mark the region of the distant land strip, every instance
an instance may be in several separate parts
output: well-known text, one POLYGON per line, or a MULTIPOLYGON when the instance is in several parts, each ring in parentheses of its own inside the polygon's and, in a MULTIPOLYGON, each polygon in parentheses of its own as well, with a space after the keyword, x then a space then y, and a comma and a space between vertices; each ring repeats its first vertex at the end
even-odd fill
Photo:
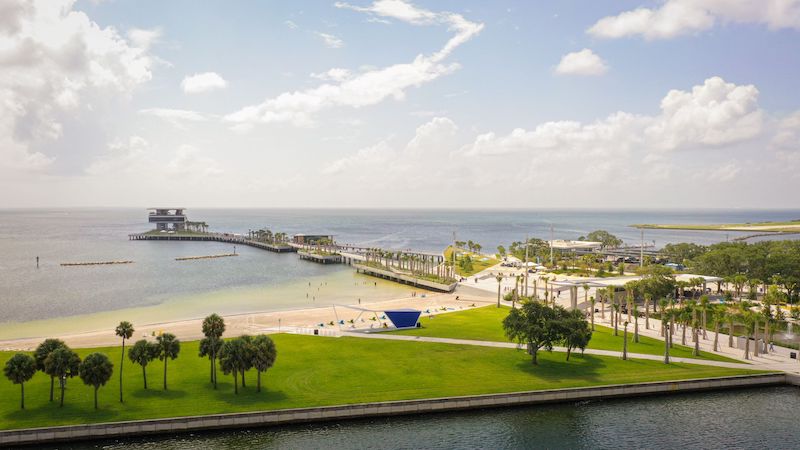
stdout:
POLYGON ((763 222, 736 224, 635 224, 629 226, 642 229, 663 229, 682 230, 705 231, 735 231, 754 232, 777 233, 800 233, 800 220, 791 220, 793 221, 773 222, 763 222))

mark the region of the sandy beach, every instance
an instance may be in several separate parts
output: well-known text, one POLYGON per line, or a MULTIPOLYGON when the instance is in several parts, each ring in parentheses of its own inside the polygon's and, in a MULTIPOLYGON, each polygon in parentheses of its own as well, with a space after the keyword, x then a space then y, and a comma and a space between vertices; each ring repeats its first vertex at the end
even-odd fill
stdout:
MULTIPOLYGON (((325 307, 228 315, 223 315, 226 323, 225 337, 249 334, 285 332, 293 332, 299 329, 319 328, 323 330, 339 330, 338 325, 328 325, 332 321, 336 322, 337 317, 345 322, 341 329, 350 329, 347 320, 356 319, 360 311, 350 308, 325 306, 325 307), (324 327, 317 327, 321 322, 324 327)), ((424 311, 428 310, 433 314, 487 305, 495 301, 492 296, 479 290, 466 288, 451 294, 418 291, 416 296, 406 296, 396 299, 350 305, 349 306, 381 311, 387 309, 412 308, 424 311)), ((120 340, 112 328, 107 330, 99 330, 81 333, 46 336, 31 338, 0 340, 0 350, 10 350, 31 351, 46 337, 63 339, 69 346, 77 348, 115 346, 120 344, 120 340)), ((152 339, 161 332, 173 333, 180 339, 186 341, 202 339, 202 318, 166 322, 134 323, 135 331, 132 341, 144 338, 152 339)), ((357 328, 370 328, 370 325, 380 326, 377 321, 372 321, 373 313, 364 312, 361 319, 355 324, 357 328)))

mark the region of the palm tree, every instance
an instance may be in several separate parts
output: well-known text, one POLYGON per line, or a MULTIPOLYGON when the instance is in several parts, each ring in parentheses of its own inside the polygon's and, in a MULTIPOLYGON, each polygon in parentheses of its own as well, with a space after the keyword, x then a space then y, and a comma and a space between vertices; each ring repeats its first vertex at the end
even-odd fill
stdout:
POLYGON ((80 365, 79 371, 81 380, 87 385, 94 386, 94 407, 98 410, 98 393, 99 387, 105 385, 110 378, 113 372, 113 365, 106 355, 101 353, 92 353, 86 357, 80 365))
POLYGON ((216 358, 223 344, 222 339, 209 338, 207 337, 200 340, 198 357, 208 357, 210 362, 210 381, 216 390, 216 358))
POLYGON ((587 307, 589 306, 588 297, 588 292, 590 289, 589 285, 584 283, 582 286, 584 290, 584 302, 587 307))
POLYGON ((693 324, 693 333, 694 343, 693 356, 699 356, 700 354, 699 344, 698 325, 697 321, 698 321, 696 313, 693 312, 693 318, 692 316, 693 324))
POLYGON ((612 315, 612 320, 614 325, 614 336, 618 336, 618 319, 616 320, 613 319, 618 313, 619 309, 619 305, 615 303, 612 306, 613 310, 612 315))
POLYGON ((76 376, 79 371, 80 359, 77 354, 66 346, 62 346, 52 351, 45 361, 45 372, 52 377, 57 377, 60 381, 60 407, 63 407, 66 378, 76 376))
POLYGON ((635 303, 633 306, 634 332, 634 341, 635 343, 639 343, 639 335, 638 314, 638 307, 635 303))
MULTIPOLYGON (((37 370, 45 372, 45 360, 55 349, 67 346, 64 342, 58 339, 46 339, 35 349, 34 356, 37 370)), ((54 381, 55 377, 51 374, 50 379, 50 395, 49 399, 52 403, 54 395, 54 381)))
POLYGON ((159 360, 164 360, 163 390, 167 390, 167 362, 169 358, 173 360, 177 358, 180 351, 180 341, 176 338, 174 334, 168 333, 164 333, 156 337, 158 352, 158 356, 159 360))
POLYGON ((753 354, 754 358, 759 356, 759 314, 755 313, 751 313, 753 324, 754 345, 753 354))
POLYGON ((628 323, 626 320, 623 325, 624 325, 624 329, 623 348, 622 359, 627 361, 627 329, 628 323))
POLYGON ((241 335, 238 339, 242 341, 242 358, 240 366, 240 370, 242 387, 246 387, 245 372, 253 367, 252 362, 253 357, 252 357, 254 350, 252 337, 248 335, 241 335))
POLYGON ((728 344, 729 348, 733 348, 734 347, 733 343, 734 323, 735 315, 732 313, 726 313, 726 316, 728 320, 728 344))
POLYGON ((257 392, 261 392, 261 373, 267 370, 273 366, 277 356, 277 353, 275 345, 271 338, 263 334, 255 337, 252 343, 253 348, 251 364, 257 371, 257 392))
POLYGON ((665 325, 668 321, 666 319, 668 314, 667 307, 669 302, 665 299, 661 299, 659 303, 661 311, 661 318, 662 316, 661 323, 660 336, 665 336, 665 325))
POLYGON ((591 331, 595 331, 595 325, 594 320, 595 308, 596 300, 594 296, 592 296, 591 298, 590 296, 591 309, 590 313, 591 317, 591 331))
POLYGON ((679 311, 679 319, 682 325, 682 339, 681 344, 685 346, 686 344, 686 329, 688 328, 688 324, 690 319, 690 314, 688 308, 684 307, 679 311))
POLYGON ((234 378, 234 383, 235 393, 238 394, 238 375, 244 362, 246 352, 244 348, 245 344, 240 338, 225 341, 220 350, 219 356, 220 364, 224 374, 232 374, 234 378))
POLYGON ((702 337, 704 340, 708 340, 707 333, 707 312, 709 308, 709 299, 707 295, 702 295, 700 298, 700 307, 702 315, 702 337))
POLYGON ((720 322, 724 321, 726 313, 722 310, 712 310, 712 319, 714 323, 714 327, 715 335, 713 345, 713 351, 718 352, 719 348, 718 342, 719 334, 720 322))
POLYGON ((661 310, 662 316, 662 330, 665 334, 664 364, 669 364, 669 349, 671 345, 671 339, 668 324, 665 327, 665 322, 669 322, 669 313, 664 309, 661 310))
POLYGON ((134 329, 131 323, 126 321, 122 321, 116 328, 115 332, 117 336, 122 337, 122 347, 120 369, 120 387, 119 385, 120 400, 121 404, 123 401, 123 364, 125 357, 125 341, 131 338, 134 332, 134 329))
POLYGON ((204 319, 202 327, 203 334, 208 338, 207 349, 209 351, 208 355, 211 361, 211 380, 215 389, 217 388, 216 365, 217 354, 223 344, 221 339, 226 327, 225 324, 224 319, 217 314, 211 314, 204 319))
POLYGON ((644 295, 644 299, 645 319, 645 326, 646 330, 649 330, 649 309, 650 303, 652 300, 652 295, 648 293, 644 295))
POLYGON ((7 361, 3 371, 5 375, 13 384, 20 384, 21 390, 21 409, 25 410, 25 406, 24 397, 25 399, 24 383, 30 380, 36 372, 36 362, 34 358, 27 354, 21 353, 17 353, 7 361))
POLYGON ((502 274, 499 273, 496 275, 496 279, 498 283, 497 300, 497 308, 500 308, 501 304, 500 305, 501 295, 501 285, 503 278, 502 274))
POLYGON ((129 359, 135 364, 139 364, 142 368, 144 385, 144 389, 147 389, 147 382, 146 367, 152 360, 158 357, 159 349, 158 345, 155 343, 150 343, 143 339, 136 342, 133 347, 129 349, 128 354, 129 359))
POLYGON ((744 357, 745 361, 750 359, 750 336, 753 332, 754 328, 754 321, 749 312, 745 312, 740 316, 741 322, 745 325, 746 335, 746 340, 744 357))

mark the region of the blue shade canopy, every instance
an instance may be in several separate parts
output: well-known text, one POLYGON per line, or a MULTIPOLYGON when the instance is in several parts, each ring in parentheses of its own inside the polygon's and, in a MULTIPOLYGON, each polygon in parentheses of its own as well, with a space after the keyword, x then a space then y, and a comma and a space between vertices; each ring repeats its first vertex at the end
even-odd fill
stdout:
POLYGON ((412 309, 399 309, 395 310, 385 310, 386 315, 396 328, 408 328, 415 327, 421 314, 421 311, 412 309))

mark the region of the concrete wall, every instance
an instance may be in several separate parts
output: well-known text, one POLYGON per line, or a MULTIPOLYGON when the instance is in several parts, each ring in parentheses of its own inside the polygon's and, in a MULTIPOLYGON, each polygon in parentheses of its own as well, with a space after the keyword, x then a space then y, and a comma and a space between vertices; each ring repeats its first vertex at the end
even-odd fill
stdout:
POLYGON ((242 413, 83 425, 0 431, 0 446, 53 443, 58 442, 170 433, 198 430, 253 427, 380 416, 399 415, 523 405, 626 397, 771 385, 793 384, 800 385, 800 375, 782 374, 752 375, 692 380, 537 391, 417 400, 387 402, 242 413))

